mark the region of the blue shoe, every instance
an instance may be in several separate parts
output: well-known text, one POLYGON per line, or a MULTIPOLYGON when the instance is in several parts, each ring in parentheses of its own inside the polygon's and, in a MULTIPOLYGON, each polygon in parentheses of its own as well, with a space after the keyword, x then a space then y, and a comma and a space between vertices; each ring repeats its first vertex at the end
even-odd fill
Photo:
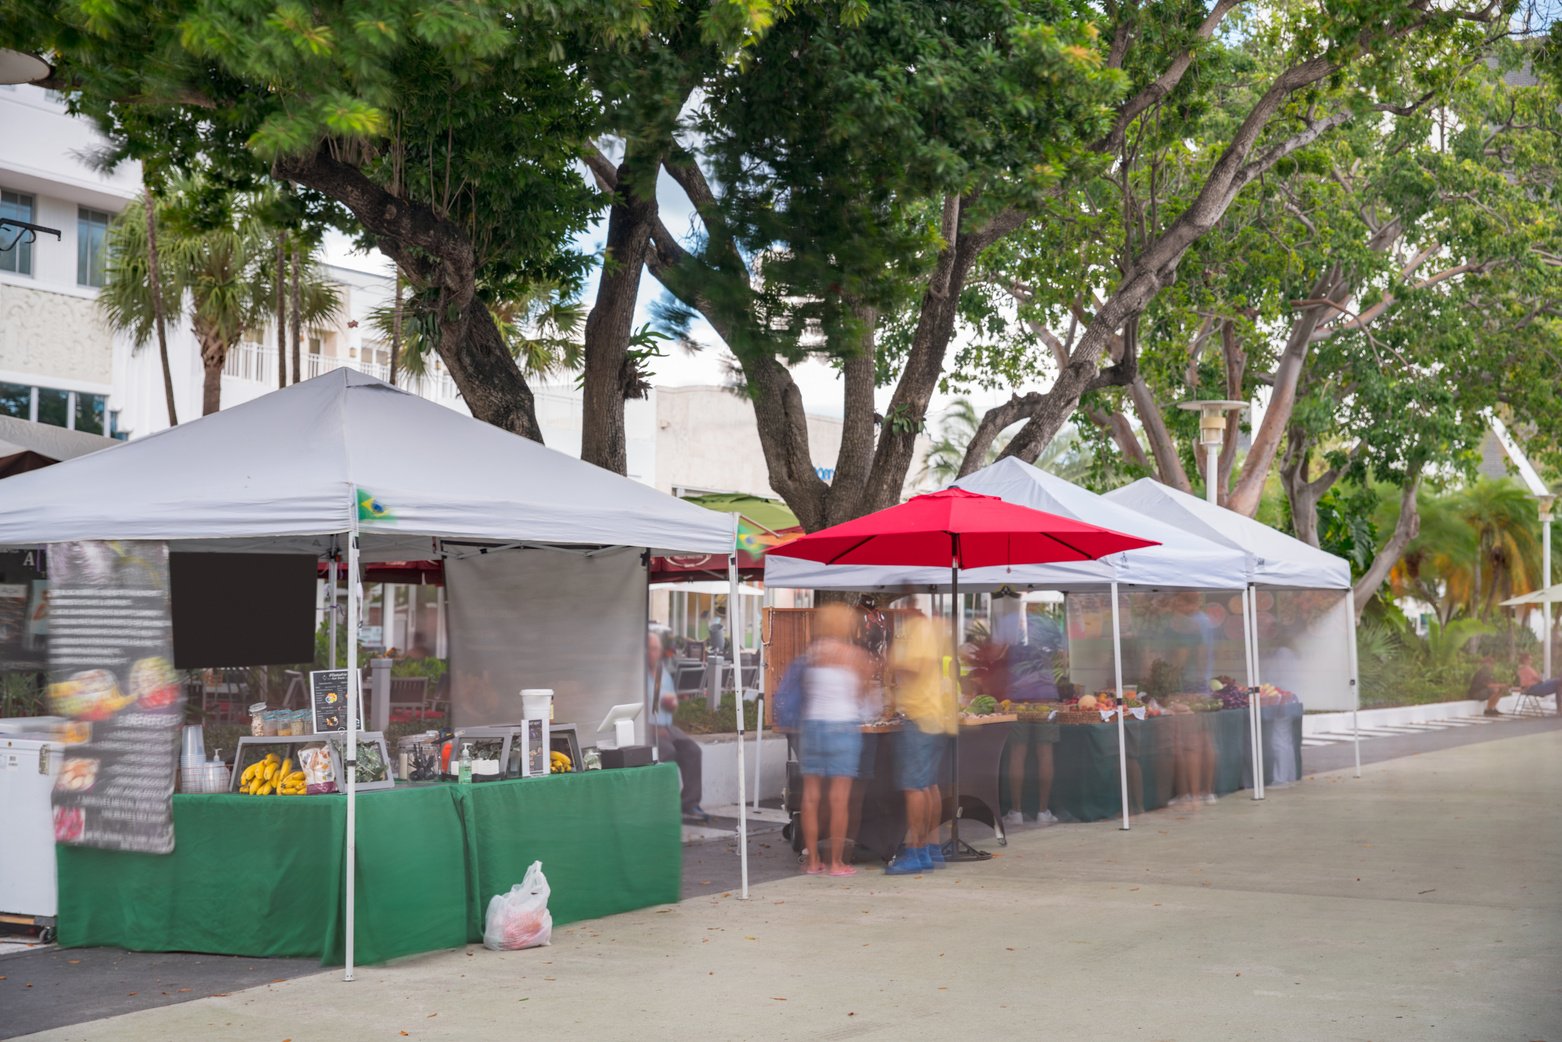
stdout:
POLYGON ((929 844, 922 848, 924 855, 929 861, 932 867, 936 869, 942 869, 947 868, 947 862, 940 845, 936 844, 929 844))
POLYGON ((885 874, 890 875, 905 875, 918 874, 924 871, 925 867, 914 849, 903 849, 886 865, 885 874))
POLYGON ((922 868, 927 871, 932 871, 935 867, 929 850, 927 846, 920 846, 915 848, 916 855, 922 868))

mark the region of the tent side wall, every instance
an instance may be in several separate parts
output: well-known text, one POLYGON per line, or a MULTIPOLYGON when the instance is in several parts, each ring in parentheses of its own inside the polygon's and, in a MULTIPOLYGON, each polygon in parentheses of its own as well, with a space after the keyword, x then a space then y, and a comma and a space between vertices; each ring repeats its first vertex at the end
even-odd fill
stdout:
MULTIPOLYGON (((592 742, 596 726, 614 705, 644 701, 646 572, 638 548, 621 548, 590 555, 548 550, 507 551, 447 561, 452 723, 458 727, 515 722, 521 718, 520 691, 526 688, 553 688, 555 721, 576 723, 583 742, 592 742)), ((645 721, 637 721, 637 732, 643 736, 645 721)))

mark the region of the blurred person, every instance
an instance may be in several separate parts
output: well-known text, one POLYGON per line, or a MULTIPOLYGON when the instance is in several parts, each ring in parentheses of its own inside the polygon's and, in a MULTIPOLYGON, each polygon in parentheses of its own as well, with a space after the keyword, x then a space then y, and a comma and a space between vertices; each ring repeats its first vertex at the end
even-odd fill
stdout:
POLYGON ((1502 694, 1502 686, 1496 682, 1493 668, 1495 659, 1490 655, 1483 655, 1479 661, 1477 669, 1471 680, 1467 690, 1467 697, 1472 700, 1484 700, 1486 704, 1484 715, 1491 716, 1501 715, 1495 707, 1502 694))
POLYGON ((725 626, 721 615, 713 610, 708 617, 708 649, 710 655, 719 657, 725 653, 725 626))
POLYGON ((662 636, 650 631, 647 636, 646 673, 647 693, 656 707, 652 717, 657 726, 658 757, 662 762, 675 761, 680 770, 682 813, 685 819, 697 822, 710 821, 709 816, 699 805, 702 793, 702 755, 700 745, 674 725, 674 714, 679 704, 669 662, 664 655, 662 636))
MULTIPOLYGON (((1559 684, 1558 678, 1543 678, 1533 665, 1533 657, 1531 653, 1525 652, 1520 655, 1516 672, 1517 685, 1525 694, 1537 697, 1555 696, 1558 692, 1559 684)), ((1501 692, 1500 686, 1494 685, 1493 692, 1488 698, 1487 715, 1493 715, 1501 692)))
POLYGON ((827 797, 830 848, 828 870, 831 876, 848 876, 856 873, 844 860, 852 789, 859 772, 863 746, 861 724, 867 717, 871 664, 869 655, 854 641, 855 621, 852 610, 841 604, 828 604, 818 610, 813 621, 814 639, 806 653, 808 662, 803 674, 803 702, 801 736, 801 768, 803 776, 802 825, 806 853, 805 873, 819 874, 827 869, 820 856, 820 804, 827 797))
POLYGON ((920 614, 907 618, 890 649, 886 665, 895 709, 906 717, 897 737, 897 782, 905 797, 907 829, 903 847, 885 868, 887 875, 911 874, 943 866, 944 859, 938 840, 942 803, 938 780, 949 736, 957 732, 958 721, 954 698, 938 668, 941 662, 939 637, 932 622, 920 614))
MULTIPOLYGON (((1054 745, 1061 740, 1061 725, 1053 721, 1022 720, 1013 724, 1006 750, 1010 808, 1003 818, 1005 826, 1028 821, 1044 826, 1056 824, 1058 820, 1049 808, 1054 771, 1054 745), (1024 792, 1031 761, 1035 764, 1038 813, 1033 818, 1024 814, 1024 792)), ((1008 699, 1015 703, 1058 703, 1060 696, 1055 674, 1055 659, 1063 646, 1062 634, 1055 621, 1044 615, 1030 621, 1021 615, 1020 622, 1034 637, 1026 643, 1015 643, 1008 651, 1008 699)))

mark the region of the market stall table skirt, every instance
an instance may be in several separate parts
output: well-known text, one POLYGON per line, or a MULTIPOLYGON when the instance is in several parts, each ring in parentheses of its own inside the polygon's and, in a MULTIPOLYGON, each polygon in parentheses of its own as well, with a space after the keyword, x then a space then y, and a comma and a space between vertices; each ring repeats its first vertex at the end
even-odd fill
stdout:
MULTIPOLYGON (((365 964, 480 941, 487 900, 520 881, 531 861, 541 859, 552 888, 551 908, 556 925, 678 900, 682 855, 676 766, 658 766, 473 784, 398 785, 394 790, 361 793, 358 799, 356 961, 365 964)), ((250 956, 318 957, 326 965, 343 961, 345 909, 342 871, 346 804, 342 796, 179 795, 174 797, 175 851, 164 857, 63 846, 58 849, 59 939, 62 947, 110 946, 143 951, 187 951, 250 956)))

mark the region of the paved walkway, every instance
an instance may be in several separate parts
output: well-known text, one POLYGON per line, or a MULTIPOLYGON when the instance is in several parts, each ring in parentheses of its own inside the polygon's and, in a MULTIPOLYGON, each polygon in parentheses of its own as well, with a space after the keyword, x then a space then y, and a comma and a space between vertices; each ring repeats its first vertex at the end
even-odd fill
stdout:
POLYGON ((1141 1040, 1541 1040, 1562 1042, 1562 730, 1545 730, 1378 763, 1359 781, 1344 772, 1311 777, 1259 804, 1240 794, 1194 810, 1147 815, 1126 835, 1107 823, 1021 832, 996 860, 920 877, 787 878, 757 887, 746 904, 725 893, 559 929, 551 948, 506 954, 473 948, 361 969, 352 985, 326 974, 66 1028, 33 1038, 164 1042, 168 1039, 365 1040, 494 1038, 536 1031, 596 1038, 691 1039, 863 1039, 951 1036, 1141 1040))

